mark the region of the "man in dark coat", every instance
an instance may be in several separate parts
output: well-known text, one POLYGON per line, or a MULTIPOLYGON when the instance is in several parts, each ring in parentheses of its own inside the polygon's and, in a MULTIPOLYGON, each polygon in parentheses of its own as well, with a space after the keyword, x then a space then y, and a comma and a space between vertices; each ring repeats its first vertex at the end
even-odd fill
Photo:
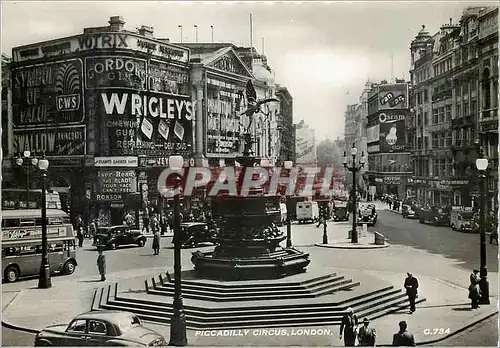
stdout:
POLYGON ((340 328, 340 338, 341 340, 344 333, 344 346, 355 346, 356 334, 358 323, 358 319, 354 312, 352 308, 348 308, 347 313, 343 316, 342 321, 340 328))
POLYGON ((99 272, 101 277, 100 281, 105 281, 106 279, 105 275, 106 273, 106 258, 103 252, 103 247, 99 247, 98 249, 98 253, 97 264, 99 272))
POLYGON ((370 321, 368 318, 364 318, 363 322, 363 326, 361 326, 359 330, 358 337, 359 346, 375 346, 376 337, 376 333, 375 329, 369 326, 370 321))
POLYGON ((474 269, 470 276, 469 295, 469 299, 471 299, 471 305, 472 309, 476 309, 479 308, 479 303, 481 296, 481 294, 479 286, 480 279, 479 275, 479 271, 480 270, 474 269))
POLYGON ((408 272, 407 274, 408 276, 405 280, 404 285, 410 304, 410 314, 411 314, 416 311, 415 304, 415 300, 417 296, 418 292, 418 288, 419 286, 418 281, 412 274, 408 272))
POLYGON ((392 345, 395 346, 416 346, 415 341, 413 334, 409 333, 407 330, 407 325, 406 321, 403 321, 399 322, 399 328, 400 328, 399 332, 393 335, 393 341, 392 345))

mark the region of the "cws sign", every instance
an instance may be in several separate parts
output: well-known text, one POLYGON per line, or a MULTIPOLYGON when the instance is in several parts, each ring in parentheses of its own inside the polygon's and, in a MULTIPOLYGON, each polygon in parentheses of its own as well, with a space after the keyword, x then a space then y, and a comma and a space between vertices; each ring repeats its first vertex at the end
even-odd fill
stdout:
POLYGON ((379 110, 398 109, 404 109, 408 108, 408 83, 399 83, 397 84, 393 84, 379 85, 378 92, 379 110))
POLYGON ((380 132, 380 152, 384 153, 391 152, 405 152, 405 123, 407 112, 407 110, 388 110, 379 114, 380 132))
POLYGON ((81 59, 72 59, 63 61, 53 62, 37 65, 26 66, 13 69, 12 74, 13 96, 13 122, 15 127, 45 127, 49 125, 56 126, 74 124, 83 122, 84 116, 82 101, 83 97, 83 65, 81 59))

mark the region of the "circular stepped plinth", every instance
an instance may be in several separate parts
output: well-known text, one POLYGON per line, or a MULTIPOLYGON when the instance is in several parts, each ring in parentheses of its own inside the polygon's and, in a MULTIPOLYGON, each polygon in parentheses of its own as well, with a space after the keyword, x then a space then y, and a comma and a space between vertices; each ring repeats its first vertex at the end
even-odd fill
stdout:
POLYGON ((195 272, 196 276, 214 279, 225 280, 271 279, 280 278, 303 272, 310 262, 309 255, 294 248, 278 248, 275 250, 264 253, 260 250, 252 256, 252 247, 244 247, 237 257, 228 255, 234 255, 233 251, 205 252, 198 251, 193 252, 191 260, 195 268, 195 272))

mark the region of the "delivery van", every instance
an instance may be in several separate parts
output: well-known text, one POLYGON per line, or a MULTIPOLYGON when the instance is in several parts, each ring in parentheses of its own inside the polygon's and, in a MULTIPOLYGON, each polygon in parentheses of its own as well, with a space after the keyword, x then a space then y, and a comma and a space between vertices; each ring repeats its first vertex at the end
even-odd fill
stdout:
POLYGON ((473 211, 472 207, 452 207, 451 215, 450 220, 450 225, 453 230, 472 232, 472 225, 473 211))
POLYGON ((318 202, 306 201, 304 202, 298 202, 296 208, 297 219, 299 223, 312 222, 316 222, 319 218, 319 211, 318 202))

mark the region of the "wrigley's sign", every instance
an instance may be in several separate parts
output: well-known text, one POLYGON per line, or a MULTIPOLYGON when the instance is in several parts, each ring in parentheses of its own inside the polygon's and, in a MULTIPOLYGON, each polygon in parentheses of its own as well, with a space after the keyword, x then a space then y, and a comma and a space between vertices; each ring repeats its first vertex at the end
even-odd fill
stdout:
POLYGON ((141 52, 178 62, 185 63, 189 62, 189 49, 145 37, 138 34, 126 32, 105 32, 101 33, 93 33, 64 38, 41 43, 13 48, 13 62, 20 62, 47 57, 56 57, 61 55, 90 50, 119 49, 141 52))

